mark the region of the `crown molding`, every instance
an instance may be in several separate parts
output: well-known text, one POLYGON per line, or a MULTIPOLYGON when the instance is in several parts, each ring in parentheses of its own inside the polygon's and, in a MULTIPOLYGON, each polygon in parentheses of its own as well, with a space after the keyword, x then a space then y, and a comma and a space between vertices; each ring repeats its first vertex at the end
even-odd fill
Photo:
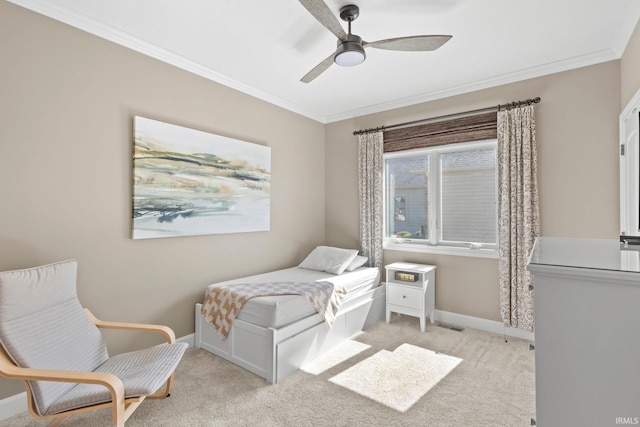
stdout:
POLYGON ((194 74, 267 102, 271 104, 320 122, 324 122, 324 116, 299 105, 257 89, 200 64, 145 41, 105 24, 86 17, 70 10, 50 3, 45 0, 6 0, 12 3, 32 11, 109 41, 194 74))
POLYGON ((618 59, 618 55, 611 49, 542 65, 521 70, 499 76, 441 90, 401 99, 390 102, 378 104, 359 109, 346 111, 338 114, 327 116, 324 123, 329 123, 381 112, 454 96, 499 86, 544 76, 618 59))
POLYGON ((625 20, 618 34, 618 37, 613 47, 614 52, 616 52, 617 58, 621 58, 636 28, 640 21, 638 19, 640 16, 640 2, 634 1, 629 6, 629 10, 625 16, 625 20))
POLYGON ((102 38, 194 74, 313 120, 325 124, 404 107, 516 82, 583 67, 621 58, 638 22, 640 14, 640 2, 633 2, 615 45, 610 49, 512 72, 495 77, 401 99, 328 115, 313 111, 298 104, 262 91, 209 68, 119 30, 44 0, 7 0, 12 3, 102 38))

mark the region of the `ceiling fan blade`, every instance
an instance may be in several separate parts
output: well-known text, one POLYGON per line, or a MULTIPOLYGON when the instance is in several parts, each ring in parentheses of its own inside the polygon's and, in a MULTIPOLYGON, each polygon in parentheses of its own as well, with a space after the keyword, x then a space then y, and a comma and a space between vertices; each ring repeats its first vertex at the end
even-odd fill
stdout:
POLYGON ((304 83, 308 83, 312 81, 329 68, 334 62, 334 52, 331 55, 317 65, 304 76, 299 80, 304 83))
POLYGON ((363 42, 363 46, 387 50, 410 51, 432 51, 437 49, 453 37, 449 35, 421 35, 417 36, 412 36, 387 39, 371 42, 363 42))
POLYGON ((347 40, 347 35, 336 17, 324 1, 320 0, 298 0, 316 19, 339 39, 343 41, 347 40))

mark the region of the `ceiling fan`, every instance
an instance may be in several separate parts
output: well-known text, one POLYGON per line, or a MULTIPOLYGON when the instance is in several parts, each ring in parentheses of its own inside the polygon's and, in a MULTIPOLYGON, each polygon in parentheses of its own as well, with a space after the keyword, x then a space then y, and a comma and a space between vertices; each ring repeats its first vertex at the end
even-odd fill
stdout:
POLYGON ((364 41, 361 37, 351 33, 351 24, 359 15, 359 6, 352 4, 344 5, 340 10, 340 18, 348 23, 348 33, 345 33, 340 23, 325 2, 321 0, 299 0, 302 5, 323 25, 338 38, 336 51, 317 65, 301 78, 302 82, 309 83, 325 71, 334 63, 343 66, 351 66, 361 64, 366 59, 365 47, 370 47, 387 50, 408 51, 432 51, 437 49, 453 37, 450 35, 424 35, 401 37, 368 42, 364 41))

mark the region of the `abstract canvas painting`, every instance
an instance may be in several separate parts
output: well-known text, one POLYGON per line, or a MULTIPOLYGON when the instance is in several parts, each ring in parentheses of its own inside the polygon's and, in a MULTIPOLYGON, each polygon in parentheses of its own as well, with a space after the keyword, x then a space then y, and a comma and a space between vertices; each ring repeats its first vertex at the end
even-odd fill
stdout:
POLYGON ((271 152, 269 147, 137 116, 134 116, 133 190, 133 238, 138 239, 228 233, 268 231, 270 227, 270 174, 271 152))

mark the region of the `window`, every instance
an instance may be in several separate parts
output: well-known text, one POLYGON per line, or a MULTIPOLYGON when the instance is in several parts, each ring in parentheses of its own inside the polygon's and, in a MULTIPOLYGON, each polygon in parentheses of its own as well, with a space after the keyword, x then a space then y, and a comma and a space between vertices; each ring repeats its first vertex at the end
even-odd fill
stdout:
POLYGON ((385 246, 416 247, 435 249, 454 249, 494 251, 497 247, 497 140, 492 139, 467 143, 445 145, 388 153, 384 154, 385 174, 385 246))

